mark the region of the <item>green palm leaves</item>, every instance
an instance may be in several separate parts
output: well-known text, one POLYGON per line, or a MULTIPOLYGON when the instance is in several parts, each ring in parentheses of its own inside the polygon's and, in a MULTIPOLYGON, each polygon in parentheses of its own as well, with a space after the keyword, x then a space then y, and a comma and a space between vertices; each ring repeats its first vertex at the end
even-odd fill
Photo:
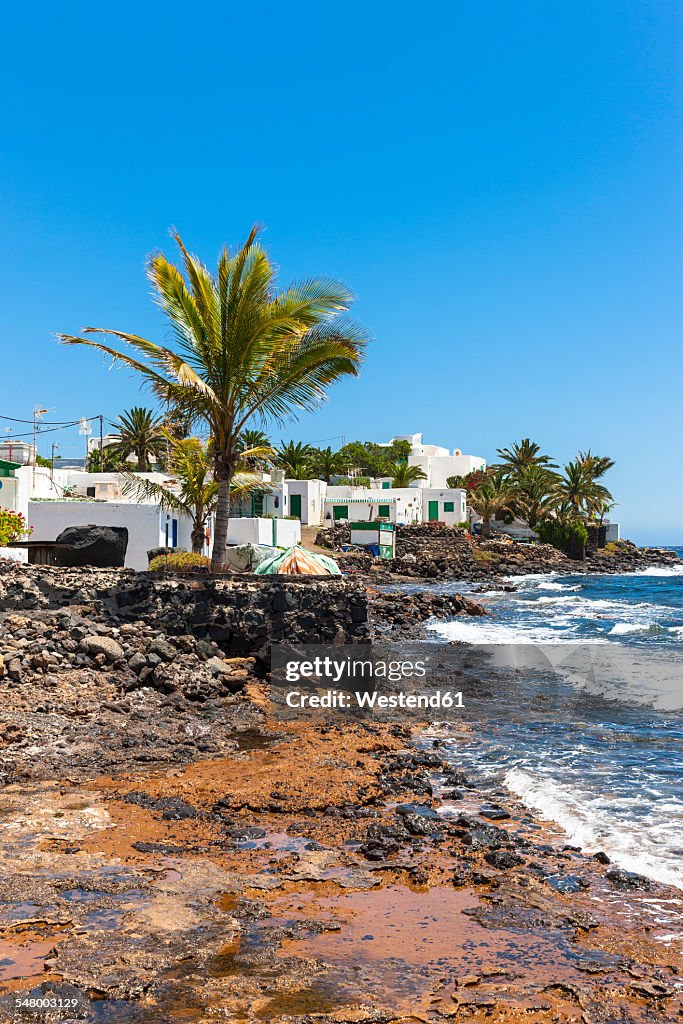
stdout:
POLYGON ((278 293, 275 287, 275 267, 257 240, 257 229, 253 229, 244 245, 234 255, 224 249, 213 274, 197 257, 189 253, 178 234, 173 235, 180 252, 180 267, 158 252, 148 260, 148 273, 156 301, 172 329, 173 347, 159 345, 133 334, 109 329, 85 328, 82 336, 59 335, 63 343, 95 347, 140 375, 163 405, 207 426, 212 442, 213 470, 218 486, 215 536, 212 561, 216 567, 225 561, 231 483, 239 457, 239 438, 252 419, 283 421, 301 411, 313 409, 324 399, 330 386, 345 376, 358 374, 367 337, 346 315, 353 297, 341 283, 319 277, 298 282, 278 293), (133 351, 122 351, 97 338, 115 338, 133 351))

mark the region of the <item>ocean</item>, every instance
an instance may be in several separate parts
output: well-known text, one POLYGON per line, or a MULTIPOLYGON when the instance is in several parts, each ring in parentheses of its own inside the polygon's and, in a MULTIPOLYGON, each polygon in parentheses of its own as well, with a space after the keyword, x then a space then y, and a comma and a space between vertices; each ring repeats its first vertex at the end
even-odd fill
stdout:
MULTIPOLYGON (((616 864, 683 889, 683 560, 679 566, 651 569, 628 575, 541 575, 514 577, 504 582, 517 589, 508 593, 493 590, 476 594, 492 613, 491 617, 432 622, 430 626, 435 641, 457 641, 514 652, 517 662, 499 699, 476 717, 476 727, 443 743, 457 765, 515 793, 529 808, 564 828, 569 841, 588 852, 605 851, 616 864), (547 682, 524 665, 520 651, 541 651, 557 664, 577 653, 598 667, 593 671, 565 671, 549 691, 547 682)), ((450 583, 437 589, 472 592, 476 585, 450 583)))

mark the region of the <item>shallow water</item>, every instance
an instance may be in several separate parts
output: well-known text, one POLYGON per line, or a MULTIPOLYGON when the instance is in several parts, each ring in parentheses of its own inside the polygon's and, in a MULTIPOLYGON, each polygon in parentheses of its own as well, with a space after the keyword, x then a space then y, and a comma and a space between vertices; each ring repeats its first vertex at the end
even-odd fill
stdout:
MULTIPOLYGON (((654 569, 622 576, 554 575, 515 577, 505 582, 518 588, 512 593, 491 592, 479 595, 492 614, 491 618, 432 623, 434 639, 507 647, 508 653, 521 645, 541 645, 546 654, 555 650, 559 662, 570 644, 585 652, 595 645, 595 663, 602 666, 592 676, 568 673, 550 690, 523 666, 509 672, 505 695, 490 712, 479 712, 475 731, 448 742, 454 761, 513 791, 531 808, 564 827, 571 842, 591 851, 604 850, 621 866, 683 888, 683 561, 680 567, 654 569)), ((455 583, 442 588, 466 591, 474 587, 455 583)))

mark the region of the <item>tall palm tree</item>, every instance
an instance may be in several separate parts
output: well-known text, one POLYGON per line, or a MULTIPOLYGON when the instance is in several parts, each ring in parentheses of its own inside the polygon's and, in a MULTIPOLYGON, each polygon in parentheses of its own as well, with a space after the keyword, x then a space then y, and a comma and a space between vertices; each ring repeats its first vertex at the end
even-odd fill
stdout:
POLYGON ((540 445, 528 438, 524 438, 521 442, 515 442, 508 448, 498 449, 497 453, 503 462, 494 469, 500 469, 508 476, 515 476, 531 466, 540 466, 549 469, 558 468, 549 456, 541 453, 540 445))
POLYGON ((311 471, 311 462, 315 451, 310 444, 290 441, 286 443, 282 443, 275 449, 274 460, 279 469, 283 469, 287 478, 292 479, 305 479, 311 471))
POLYGON ((397 488, 402 488, 409 487, 415 482, 419 480, 427 479, 427 476, 419 466, 411 465, 401 462, 396 462, 390 469, 389 475, 392 477, 392 487, 397 488))
POLYGON ((300 411, 313 409, 324 399, 330 386, 341 378, 359 373, 366 336, 344 315, 353 301, 349 290, 338 282, 317 278, 295 283, 278 294, 275 290, 275 269, 266 253, 257 242, 257 227, 234 255, 223 249, 215 275, 186 249, 178 233, 173 234, 182 256, 182 270, 157 253, 148 260, 148 274, 159 305, 169 320, 174 336, 174 348, 162 346, 130 333, 106 329, 88 328, 82 333, 116 337, 131 346, 141 359, 87 337, 60 335, 62 342, 97 348, 142 375, 158 398, 170 407, 186 410, 194 422, 205 422, 210 432, 218 494, 212 564, 216 569, 224 563, 230 507, 230 485, 239 460, 238 439, 254 416, 281 422, 300 411))
POLYGON ((335 452, 328 446, 327 448, 318 450, 314 452, 311 458, 311 464, 314 472, 328 484, 331 482, 332 476, 336 475, 341 471, 342 466, 339 454, 335 452))
POLYGON ((489 473, 479 486, 468 494, 467 502, 471 509, 482 517, 481 534, 482 538, 489 538, 491 530, 490 523, 497 513, 511 510, 513 494, 503 472, 499 471, 493 473, 489 473))
POLYGON ((152 410, 144 407, 133 407, 120 415, 114 425, 119 437, 118 441, 109 446, 109 455, 125 462, 131 454, 135 455, 137 461, 136 468, 138 472, 150 471, 150 455, 158 459, 164 455, 166 443, 163 433, 163 420, 155 415, 152 410))
MULTIPOLYGON (((201 553, 205 542, 207 521, 216 509, 218 497, 218 485, 212 474, 214 460, 210 444, 195 437, 178 440, 166 431, 169 455, 167 471, 173 479, 162 484, 143 479, 129 472, 123 487, 124 494, 140 499, 156 502, 161 511, 187 515, 192 521, 191 541, 193 553, 201 553)), ((231 492, 234 497, 240 499, 264 486, 260 474, 250 471, 245 460, 244 467, 236 471, 231 482, 231 492)))

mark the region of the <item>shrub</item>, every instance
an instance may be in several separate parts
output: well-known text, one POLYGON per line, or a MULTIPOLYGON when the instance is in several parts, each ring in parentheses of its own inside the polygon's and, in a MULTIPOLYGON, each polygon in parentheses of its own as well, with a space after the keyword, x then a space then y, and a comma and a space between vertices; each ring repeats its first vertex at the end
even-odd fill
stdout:
POLYGON ((33 531, 33 527, 29 527, 22 513, 16 512, 7 508, 0 508, 0 546, 5 546, 9 543, 30 535, 33 531))
POLYGON ((542 542, 550 544, 559 550, 568 553, 572 545, 585 546, 588 538, 588 533, 586 528, 582 523, 578 522, 571 525, 562 525, 555 519, 549 519, 538 524, 536 530, 542 542))
POLYGON ((149 571, 154 572, 166 571, 173 572, 195 572, 210 568, 211 561, 208 557, 193 552, 181 552, 168 555, 159 555, 152 559, 148 567, 149 571))

